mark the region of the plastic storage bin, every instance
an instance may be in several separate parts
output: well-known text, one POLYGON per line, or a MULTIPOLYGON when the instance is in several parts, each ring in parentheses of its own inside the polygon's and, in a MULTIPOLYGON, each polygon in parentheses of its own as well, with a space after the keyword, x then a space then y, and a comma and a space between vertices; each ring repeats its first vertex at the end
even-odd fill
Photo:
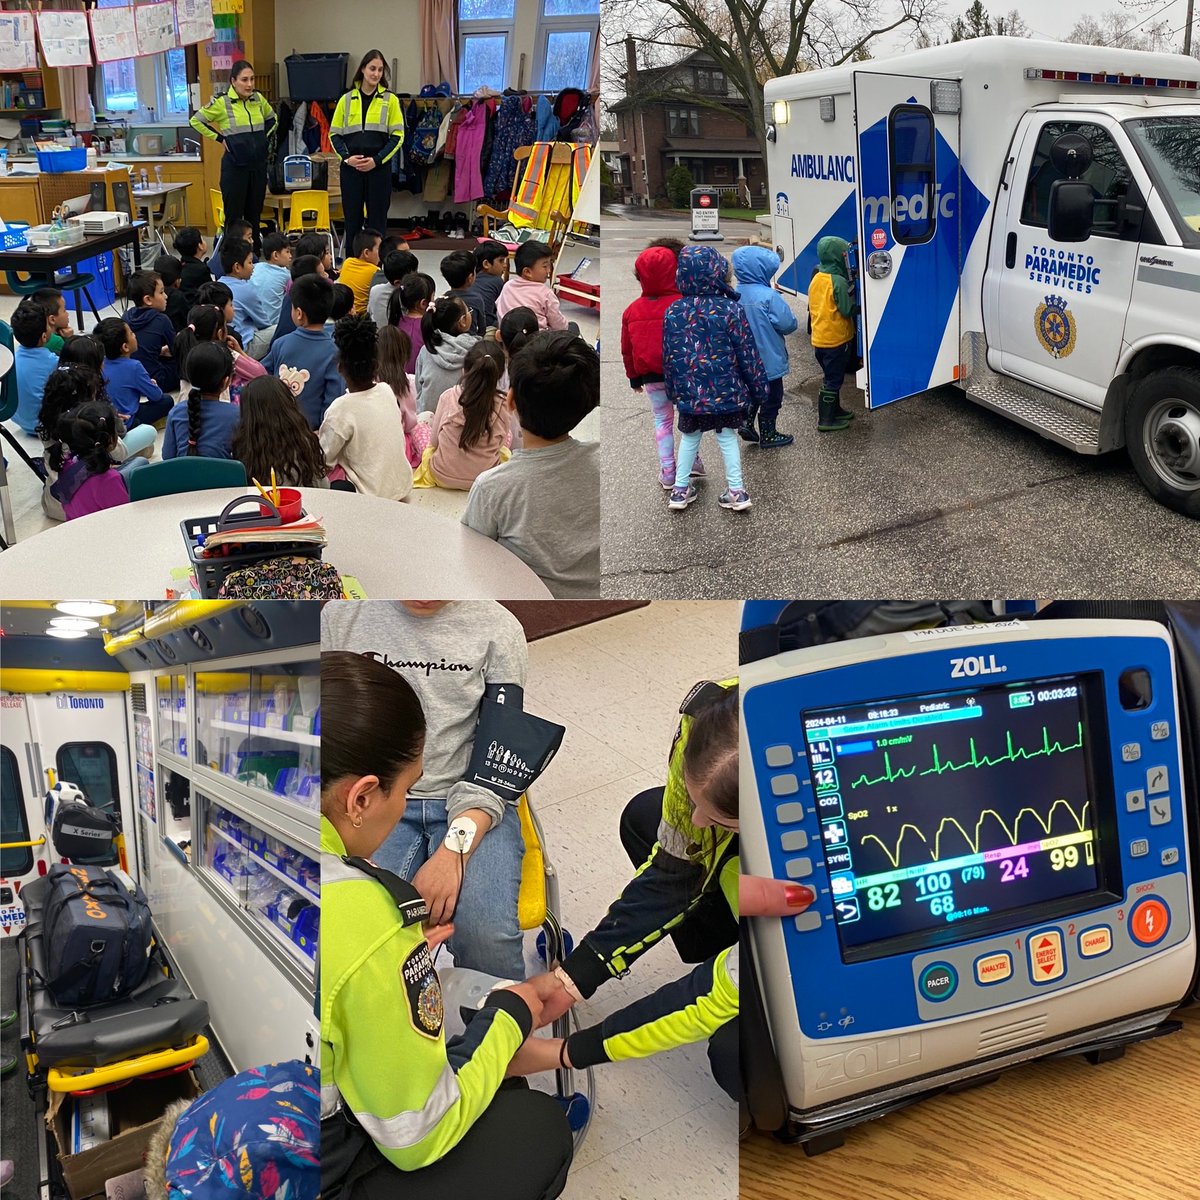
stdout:
POLYGON ((288 98, 295 100, 337 100, 346 90, 346 78, 349 53, 311 53, 286 56, 284 61, 288 77, 288 98))
POLYGON ((27 244, 27 232, 30 227, 29 223, 19 222, 7 222, 7 229, 0 236, 0 249, 5 250, 17 249, 27 244))
POLYGON ((86 168, 86 147, 47 151, 37 150, 37 158, 40 170, 49 173, 61 173, 82 170, 86 168))
POLYGON ((79 272, 93 275, 96 282, 89 286, 89 291, 98 309, 102 311, 116 302, 116 287, 113 266, 113 254, 109 252, 80 262, 76 268, 79 272))

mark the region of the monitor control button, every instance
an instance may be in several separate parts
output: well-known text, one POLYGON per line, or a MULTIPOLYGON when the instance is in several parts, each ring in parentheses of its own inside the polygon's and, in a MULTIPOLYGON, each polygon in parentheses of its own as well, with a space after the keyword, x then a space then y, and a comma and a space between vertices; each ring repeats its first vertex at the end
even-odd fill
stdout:
POLYGON ((798 802, 790 802, 776 806, 776 820, 782 824, 792 824, 803 820, 805 815, 803 805, 798 802))
POLYGON ((1000 983, 1012 977, 1013 972, 1013 961, 1012 956, 1007 950, 996 953, 985 955, 976 960, 974 967, 977 983, 986 986, 1000 983))
POLYGON ((1126 805, 1127 811, 1131 813, 1135 812, 1144 811, 1146 806, 1146 798, 1144 789, 1139 788, 1126 791, 1126 805))
POLYGON ((1166 740, 1170 735, 1170 726, 1168 721, 1157 721, 1152 723, 1150 736, 1153 741, 1159 741, 1166 740))
POLYGON ((791 746, 785 745, 778 745, 765 748, 765 759, 768 766, 774 768, 780 768, 790 766, 794 761, 794 755, 791 746))
POLYGON ((801 851, 808 848, 808 834, 802 830, 789 830, 781 836, 781 848, 786 851, 801 851))
POLYGON ((798 779, 795 774, 788 773, 776 776, 771 779, 771 791, 776 796, 794 795, 799 789, 798 779))
POLYGON ((811 876, 813 869, 812 859, 807 856, 789 860, 786 864, 786 871, 789 878, 800 879, 811 876))
POLYGON ((1135 904, 1129 915, 1129 932, 1135 943, 1146 947, 1155 945, 1166 936, 1170 923, 1170 912, 1165 902, 1157 897, 1148 897, 1135 904))
POLYGON ((1169 774, 1166 766, 1157 766, 1146 769, 1146 792, 1151 795, 1164 793, 1169 790, 1169 774))
POLYGON ((1129 851, 1130 856, 1135 858, 1144 856, 1149 853, 1149 842, 1145 839, 1137 839, 1130 842, 1129 851))
POLYGON ((1058 930, 1045 930, 1034 933, 1028 938, 1029 964, 1031 979, 1035 984, 1045 984, 1061 978, 1065 972, 1062 937, 1058 930))
POLYGON ((958 985, 958 976, 954 967, 947 963, 935 963, 923 968, 919 978, 920 990, 927 1000, 938 1002, 944 1001, 953 995, 958 985))
POLYGON ((818 929, 821 925, 822 917, 819 912, 808 911, 797 916, 794 920, 795 927, 798 932, 810 932, 818 929))
POLYGON ((1161 853, 1161 863, 1164 867, 1177 865, 1180 860, 1180 853, 1178 848, 1164 848, 1161 853))
POLYGON ((1149 804, 1150 826, 1167 825, 1171 820, 1171 802, 1169 797, 1165 796, 1151 798, 1149 804))
POLYGON ((1080 956, 1084 958, 1093 958, 1102 956, 1112 951, 1112 936, 1110 926, 1097 926, 1083 931, 1079 936, 1078 944, 1080 956))
POLYGON ((1139 760, 1141 756, 1141 750, 1140 743, 1135 742, 1122 744, 1121 751, 1122 762, 1134 762, 1139 760))

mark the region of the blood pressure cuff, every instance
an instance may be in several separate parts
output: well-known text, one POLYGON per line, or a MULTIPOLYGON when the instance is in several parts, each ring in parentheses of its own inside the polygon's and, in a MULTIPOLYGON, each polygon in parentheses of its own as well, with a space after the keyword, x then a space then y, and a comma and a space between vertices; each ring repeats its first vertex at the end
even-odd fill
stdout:
POLYGON ((501 702, 505 697, 493 699, 485 695, 481 705, 472 753, 464 781, 488 789, 506 803, 513 804, 543 772, 559 749, 566 731, 564 727, 526 712, 510 703, 501 702))

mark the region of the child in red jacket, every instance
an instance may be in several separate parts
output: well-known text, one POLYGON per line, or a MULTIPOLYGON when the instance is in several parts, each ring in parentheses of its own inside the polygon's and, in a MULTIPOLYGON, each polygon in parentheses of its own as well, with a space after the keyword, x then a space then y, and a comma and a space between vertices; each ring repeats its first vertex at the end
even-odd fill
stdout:
MULTIPOLYGON (((635 392, 649 396, 654 419, 657 449, 660 463, 660 483, 664 490, 672 490, 676 469, 674 430, 674 408, 667 395, 664 379, 663 348, 663 320, 666 309, 681 296, 676 286, 677 257, 683 243, 677 239, 663 238, 651 243, 635 260, 635 275, 642 286, 642 296, 627 307, 622 316, 621 347, 626 373, 635 392)), ((702 477, 706 472, 698 456, 692 472, 692 477, 702 477)))

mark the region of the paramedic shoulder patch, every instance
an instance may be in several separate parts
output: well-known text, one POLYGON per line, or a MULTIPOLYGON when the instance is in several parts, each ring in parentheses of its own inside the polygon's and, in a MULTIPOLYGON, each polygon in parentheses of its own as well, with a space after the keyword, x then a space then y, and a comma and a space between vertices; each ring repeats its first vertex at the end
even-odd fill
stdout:
POLYGON ((438 1038, 442 1030, 444 1014, 442 993, 428 945, 423 938, 420 943, 405 960, 400 969, 400 975, 410 1022, 415 1031, 431 1039, 438 1038))
POLYGON ((1055 359, 1068 357, 1076 346, 1076 325, 1074 316, 1068 308, 1066 298, 1047 294, 1044 302, 1038 306, 1035 312, 1035 330, 1040 343, 1055 359))

